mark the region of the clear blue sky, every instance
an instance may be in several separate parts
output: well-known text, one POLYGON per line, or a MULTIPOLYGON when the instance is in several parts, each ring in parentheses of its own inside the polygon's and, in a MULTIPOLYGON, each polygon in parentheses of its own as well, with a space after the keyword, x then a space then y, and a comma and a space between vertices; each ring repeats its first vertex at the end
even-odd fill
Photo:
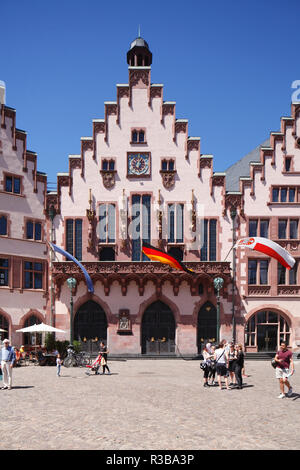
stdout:
POLYGON ((56 173, 68 171, 68 154, 80 154, 80 137, 92 135, 92 119, 104 118, 104 101, 116 100, 116 83, 129 83, 126 56, 131 41, 137 37, 138 25, 153 54, 152 83, 164 83, 164 100, 176 101, 176 117, 189 119, 189 136, 201 136, 201 153, 214 154, 214 171, 223 171, 267 138, 270 132, 280 130, 280 116, 290 115, 292 90, 291 85, 294 80, 300 80, 299 55, 299 28, 300 4, 298 0, 219 0, 215 1, 189 0, 157 0, 136 2, 93 0, 12 0, 1 4, 0 36, 1 40, 0 77, 6 84, 6 104, 17 109, 17 127, 28 132, 28 149, 38 153, 38 169, 47 173, 49 182, 56 182, 56 173))

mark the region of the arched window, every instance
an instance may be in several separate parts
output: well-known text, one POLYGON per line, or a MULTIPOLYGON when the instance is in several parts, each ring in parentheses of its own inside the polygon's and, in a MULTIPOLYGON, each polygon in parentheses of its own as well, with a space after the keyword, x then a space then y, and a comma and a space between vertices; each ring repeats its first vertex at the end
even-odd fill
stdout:
POLYGON ((255 350, 258 352, 274 352, 278 350, 281 341, 286 341, 287 345, 290 343, 290 326, 288 322, 280 313, 270 310, 262 310, 253 315, 248 321, 245 327, 245 347, 249 350, 255 350))
MULTIPOLYGON (((42 343, 42 334, 38 333, 24 333, 24 337, 23 342, 24 345, 41 345, 42 343)), ((41 320, 35 315, 30 315, 26 320, 24 324, 24 327, 28 327, 33 325, 36 324, 40 324, 41 320)))

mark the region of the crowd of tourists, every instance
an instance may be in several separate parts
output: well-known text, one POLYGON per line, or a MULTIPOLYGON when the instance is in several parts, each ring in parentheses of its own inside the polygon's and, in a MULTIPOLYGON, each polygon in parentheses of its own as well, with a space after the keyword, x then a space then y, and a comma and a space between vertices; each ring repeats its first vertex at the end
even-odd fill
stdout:
POLYGON ((245 376, 244 365, 244 354, 242 344, 227 343, 227 340, 222 340, 217 346, 210 344, 212 343, 207 343, 202 352, 204 361, 201 364, 204 374, 203 380, 204 382, 204 387, 218 385, 220 390, 222 390, 222 382, 224 379, 226 390, 230 390, 234 385, 239 389, 243 388, 242 376, 245 376), (217 383, 216 380, 216 375, 217 377, 217 383))
MULTIPOLYGON (((229 343, 223 339, 218 345, 214 345, 207 343, 202 352, 203 356, 203 361, 200 366, 204 373, 203 380, 204 387, 208 387, 218 385, 220 390, 222 390, 224 381, 226 390, 234 388, 243 389, 243 377, 248 377, 245 373, 244 362, 245 357, 242 344, 229 343)), ((293 391, 290 380, 295 371, 292 352, 289 350, 285 341, 281 341, 280 348, 272 361, 272 365, 276 370, 276 378, 279 380, 280 394, 278 398, 292 397, 293 391), (285 386, 288 390, 285 395, 285 386)))

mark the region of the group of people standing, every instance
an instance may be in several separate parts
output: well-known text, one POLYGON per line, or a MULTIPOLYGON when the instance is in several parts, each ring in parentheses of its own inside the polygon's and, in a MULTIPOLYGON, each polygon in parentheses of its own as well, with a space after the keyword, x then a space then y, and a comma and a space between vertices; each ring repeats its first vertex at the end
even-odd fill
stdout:
POLYGON ((210 344, 212 343, 207 343, 202 352, 204 360, 201 365, 204 372, 204 387, 208 387, 216 384, 215 377, 217 374, 217 380, 220 390, 222 390, 222 379, 224 379, 226 389, 230 391, 231 385, 235 385, 239 389, 243 389, 243 384, 242 377, 244 366, 244 354, 242 344, 227 343, 227 340, 223 340, 216 346, 210 344), (230 377, 231 382, 227 381, 230 377))

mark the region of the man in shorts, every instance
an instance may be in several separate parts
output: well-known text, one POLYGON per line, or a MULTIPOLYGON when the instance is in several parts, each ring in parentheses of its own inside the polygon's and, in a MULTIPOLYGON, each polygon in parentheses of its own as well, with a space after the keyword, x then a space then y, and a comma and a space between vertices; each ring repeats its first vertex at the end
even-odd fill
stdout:
POLYGON ((275 361, 277 362, 276 371, 276 378, 279 379, 280 390, 281 392, 278 398, 285 398, 284 388, 285 384, 288 388, 287 396, 290 397, 292 394, 293 390, 288 380, 289 377, 293 375, 294 371, 294 365, 292 357, 292 352, 287 348, 287 344, 283 341, 281 341, 280 348, 275 357, 275 361))

